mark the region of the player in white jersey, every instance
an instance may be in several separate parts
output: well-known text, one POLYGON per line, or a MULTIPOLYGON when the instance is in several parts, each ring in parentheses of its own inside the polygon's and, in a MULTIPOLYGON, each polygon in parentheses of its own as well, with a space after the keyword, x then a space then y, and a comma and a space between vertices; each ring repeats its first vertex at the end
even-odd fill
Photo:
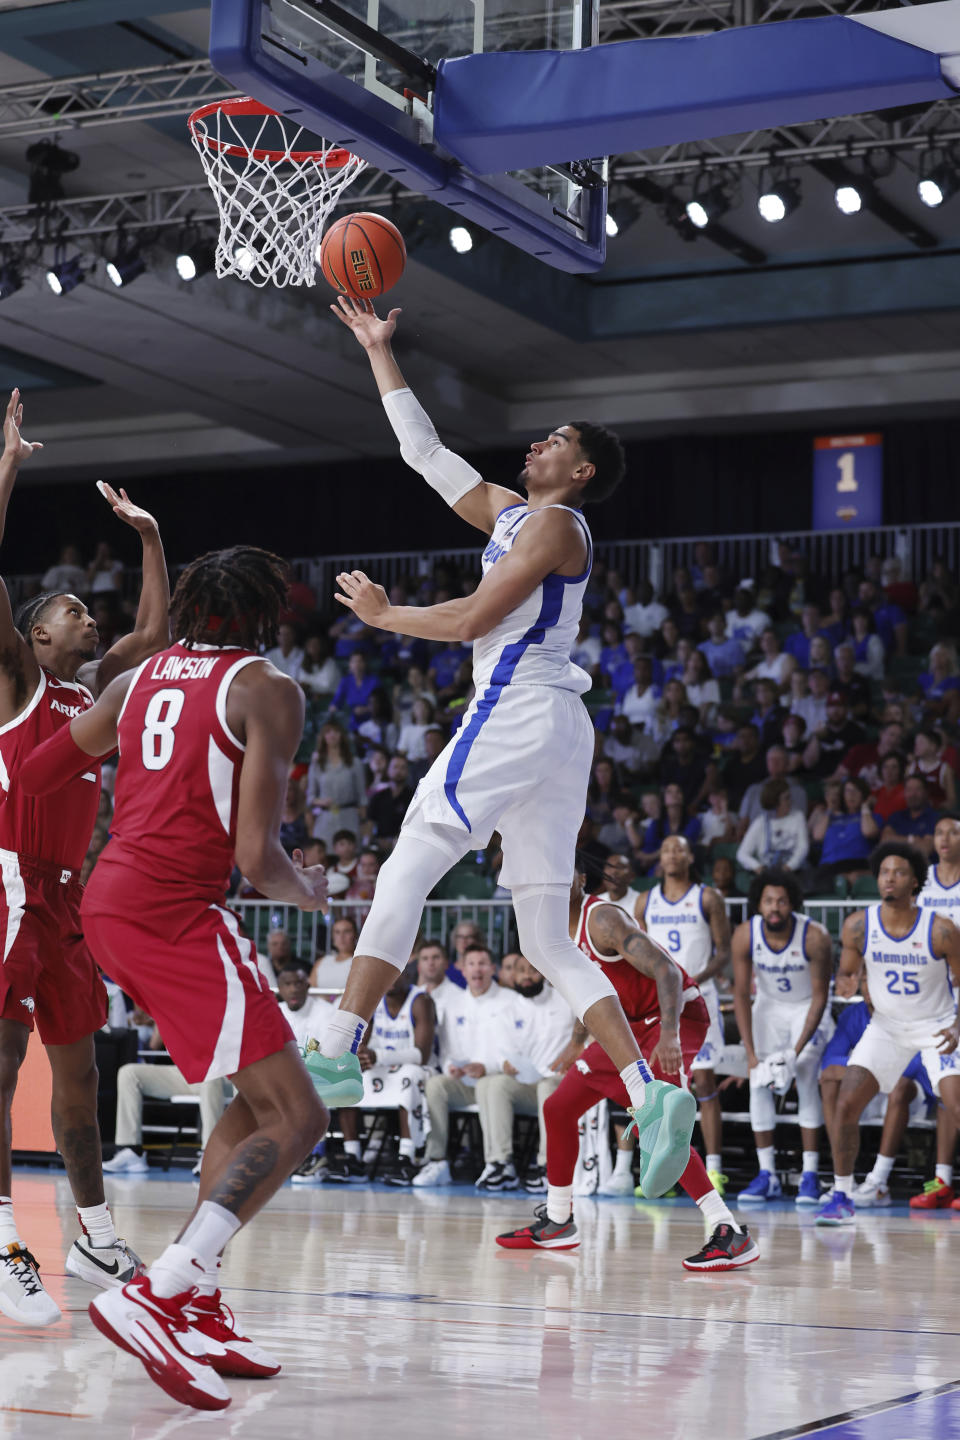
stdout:
POLYGON ((729 966, 731 946, 731 928, 724 901, 717 891, 695 880, 694 859, 688 840, 682 835, 668 836, 661 845, 660 863, 663 879, 653 889, 641 895, 636 916, 637 923, 680 964, 699 988, 710 1015, 710 1029, 692 1067, 692 1088, 697 1096, 706 1167, 712 1183, 721 1195, 725 1193, 726 1177, 722 1173, 722 1121, 717 1079, 713 1066, 725 1044, 716 980, 729 966))
MULTIPOLYGON (((926 881, 917 899, 918 906, 960 926, 960 817, 952 813, 942 815, 937 821, 934 833, 934 850, 938 861, 929 867, 926 881)), ((957 1139, 957 1129, 950 1111, 941 1104, 937 1110, 936 1175, 924 1185, 924 1190, 910 1198, 910 1207, 921 1210, 953 1208, 960 1210, 960 1200, 953 1182, 953 1176, 957 1139)))
POLYGON ((604 863, 602 880, 607 889, 601 893, 600 898, 621 908, 633 922, 638 918, 640 902, 644 899, 645 892, 633 889, 630 882, 634 877, 634 868, 627 856, 619 854, 611 854, 604 863))
POLYGON ((877 847, 870 860, 881 898, 880 904, 852 913, 843 924, 841 957, 836 986, 838 995, 854 995, 864 972, 873 1005, 871 1020, 851 1053, 838 1095, 832 1142, 835 1178, 833 1195, 817 1214, 817 1223, 834 1226, 854 1223, 853 1172, 859 1145, 859 1124, 864 1108, 878 1091, 890 1092, 918 1050, 934 1091, 956 1124, 960 1119, 960 1023, 953 991, 960 982, 960 932, 953 923, 916 903, 927 879, 926 860, 912 845, 894 842, 877 847))
POLYGON ((676 1102, 677 1088, 653 1081, 609 979, 580 952, 567 931, 569 891, 594 747, 594 732, 580 696, 590 687, 589 676, 570 660, 592 562, 592 545, 580 506, 608 498, 624 475, 624 453, 615 435, 585 420, 564 424, 530 447, 519 479, 527 496, 485 482, 471 466, 442 445, 431 422, 405 382, 390 348, 399 310, 379 320, 371 305, 341 296, 333 309, 365 350, 403 457, 462 518, 488 535, 481 582, 472 595, 425 607, 391 605, 383 588, 358 571, 338 575, 339 602, 372 627, 435 641, 473 641, 474 697, 459 729, 419 785, 390 858, 382 868, 339 1009, 307 1063, 319 1091, 335 1104, 358 1094, 355 1053, 374 1007, 411 954, 426 896, 452 865, 500 831, 504 858, 501 883, 511 889, 521 951, 562 996, 610 1056, 622 1076, 638 1121, 644 1168, 658 1183, 682 1173, 689 1144, 679 1145, 679 1130, 660 1122, 676 1102))
MULTIPOLYGON (((400 1138, 397 1164, 383 1171, 379 1176, 385 1183, 410 1187, 417 1169, 413 1156, 426 1139, 428 1116, 424 1091, 435 1046, 436 1011, 431 997, 412 983, 410 970, 400 972, 377 1006, 357 1056, 363 1073, 363 1105, 397 1109, 400 1138)), ((328 1163, 328 1180, 354 1182, 367 1179, 361 1159, 356 1112, 345 1108, 339 1115, 344 1142, 343 1156, 328 1163)))
POLYGON ((740 1202, 762 1203, 782 1196, 775 1166, 775 1092, 785 1094, 795 1079, 804 1168, 795 1202, 800 1206, 818 1204, 819 1132, 823 1117, 819 1083, 820 1059, 834 1027, 826 1011, 832 967, 832 944, 825 928, 801 913, 802 895, 797 879, 790 871, 770 869, 759 871, 751 883, 748 898, 748 919, 735 929, 732 944, 735 1013, 749 1068, 751 1122, 758 1154, 759 1173, 738 1198, 740 1202))

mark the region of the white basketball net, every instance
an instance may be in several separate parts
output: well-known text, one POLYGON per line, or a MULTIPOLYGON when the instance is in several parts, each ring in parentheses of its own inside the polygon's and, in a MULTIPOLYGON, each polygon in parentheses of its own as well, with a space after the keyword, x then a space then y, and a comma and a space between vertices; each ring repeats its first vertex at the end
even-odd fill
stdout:
POLYGON ((218 206, 221 219, 216 255, 216 276, 233 276, 258 286, 315 285, 317 274, 317 252, 326 219, 342 193, 364 167, 366 162, 340 149, 334 149, 282 116, 244 100, 196 112, 190 119, 190 132, 218 206))

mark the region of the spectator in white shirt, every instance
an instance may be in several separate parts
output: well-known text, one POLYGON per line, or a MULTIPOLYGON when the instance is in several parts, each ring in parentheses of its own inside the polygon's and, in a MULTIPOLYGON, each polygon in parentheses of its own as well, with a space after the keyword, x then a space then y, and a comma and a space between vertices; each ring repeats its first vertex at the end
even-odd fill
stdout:
POLYGON ((279 625, 277 633, 278 644, 265 653, 264 658, 268 660, 278 669, 291 678, 297 679, 304 660, 304 651, 296 642, 296 632, 294 626, 286 621, 279 625))
POLYGON ((693 649, 687 661, 681 678, 685 687, 687 702, 697 708, 699 724, 706 728, 710 728, 720 702, 719 684, 713 677, 706 657, 700 649, 693 649))
POLYGON ((603 754, 614 762, 621 773, 631 777, 638 777, 649 774, 659 760, 661 748, 653 738, 647 734, 643 722, 633 727, 626 715, 620 714, 613 717, 609 731, 603 742, 603 754))
MULTIPOLYGON (((412 1183, 419 1187, 449 1184, 451 1179, 447 1156, 450 1108, 465 1108, 477 1102, 476 1084, 484 1075, 501 1073, 504 1062, 516 1047, 518 1003, 512 991, 502 989, 494 981, 494 960, 488 948, 474 943, 466 949, 460 965, 468 987, 446 1005, 439 1029, 444 1071, 427 1082, 426 1096, 431 1126, 425 1152, 425 1163, 412 1183)), ((515 1179, 509 1189, 518 1186, 515 1179)))
POLYGON ((793 656, 787 654, 781 649, 779 640, 774 629, 770 627, 761 632, 759 643, 763 659, 747 672, 746 678, 751 680, 762 679, 770 679, 784 690, 796 668, 796 662, 793 656))
POLYGON ((733 596, 733 607, 726 615, 726 633, 728 637, 738 641, 746 654, 753 649, 763 631, 771 626, 770 617, 755 604, 754 581, 744 580, 733 596))
POLYGON ((616 713, 625 715, 631 724, 643 723, 649 732, 653 730, 661 691, 652 683, 653 670, 650 658, 640 657, 634 663, 634 684, 628 688, 616 708, 616 713))
POLYGON ((642 581, 637 588, 635 601, 627 606, 624 612, 624 625, 627 633, 636 633, 646 638, 657 632, 669 613, 667 607, 655 599, 652 585, 647 581, 642 581))
POLYGON ((291 1026, 297 1044, 303 1051, 308 1040, 321 1034, 335 1007, 323 998, 309 995, 308 964, 295 958, 284 963, 277 972, 276 985, 280 998, 280 1009, 291 1026))
POLYGON ((710 791, 708 796, 709 808, 700 815, 701 824, 700 843, 712 850, 714 846, 720 843, 733 843, 737 837, 737 817, 728 809, 728 795, 726 789, 721 787, 710 791))
POLYGON ((303 658, 297 671, 293 677, 311 699, 319 695, 333 696, 342 678, 342 673, 340 667, 331 655, 329 643, 325 636, 315 634, 308 637, 303 647, 303 658))
POLYGON ((522 1185, 530 1194, 546 1191, 546 1130, 543 1119, 543 1105, 562 1079, 559 1060, 573 1035, 574 1015, 566 1001, 521 954, 516 960, 514 992, 518 998, 519 1022, 513 1051, 504 1059, 499 1073, 489 1073, 477 1081, 476 1094, 484 1140, 485 1167, 475 1186, 482 1191, 514 1188, 517 1178, 513 1155, 514 1116, 518 1114, 538 1115, 540 1136, 536 1164, 529 1169, 522 1185))
POLYGON ((412 762, 420 761, 426 758, 425 734, 434 723, 435 715, 434 707, 426 697, 421 696, 413 702, 411 720, 401 727, 395 748, 412 762))
POLYGON ((352 916, 341 916, 334 919, 331 932, 331 951, 318 958, 310 975, 311 987, 336 997, 343 991, 355 952, 358 935, 357 923, 352 916))
POLYGON ((447 974, 450 964, 446 949, 440 942, 427 940, 422 943, 416 953, 418 986, 427 992, 433 999, 437 1014, 438 1027, 435 1048, 436 1065, 442 1066, 443 1057, 440 1046, 443 1029, 443 1019, 448 1005, 463 994, 463 989, 448 979, 447 974))
POLYGON ((68 544, 62 548, 59 563, 49 568, 44 574, 41 581, 42 591, 54 591, 71 594, 83 599, 88 592, 88 582, 87 571, 81 561, 80 551, 76 545, 68 544))
POLYGON ((791 680, 791 701, 789 707, 790 712, 803 716, 806 728, 805 733, 809 736, 821 730, 827 724, 827 698, 830 691, 830 678, 825 671, 818 669, 808 672, 798 672, 791 680), (801 693, 805 682, 796 676, 806 677, 806 693, 801 693))
POLYGON ((737 852, 737 864, 746 870, 756 872, 772 867, 796 871, 802 867, 809 851, 809 833, 803 811, 792 807, 789 783, 783 777, 766 781, 761 794, 762 813, 751 823, 737 852))
POLYGON ((590 673, 600 664, 601 643, 599 638, 590 634, 591 622, 589 615, 584 613, 581 618, 577 637, 571 651, 571 659, 573 663, 590 673))

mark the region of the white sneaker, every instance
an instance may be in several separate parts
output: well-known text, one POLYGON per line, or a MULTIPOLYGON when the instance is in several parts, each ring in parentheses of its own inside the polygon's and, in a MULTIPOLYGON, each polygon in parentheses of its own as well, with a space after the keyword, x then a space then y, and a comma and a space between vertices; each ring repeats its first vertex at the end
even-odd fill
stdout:
POLYGON ((16 1242, 0 1248, 0 1310, 10 1319, 29 1326, 48 1326, 61 1318, 59 1307, 44 1289, 39 1277, 39 1268, 35 1259, 22 1243, 16 1242))
POLYGON ((94 1246, 85 1233, 75 1241, 66 1257, 65 1270, 68 1274, 104 1289, 122 1286, 143 1273, 145 1267, 137 1254, 121 1238, 105 1247, 94 1246))
POLYGON ((633 1195, 635 1183, 631 1171, 621 1174, 614 1173, 596 1192, 603 1195, 633 1195))
POLYGON ((445 1160, 428 1161, 418 1172, 413 1179, 412 1183, 414 1187, 428 1187, 452 1184, 449 1163, 445 1160))
POLYGON ((230 1396, 224 1381, 211 1365, 204 1336, 192 1330, 182 1307, 189 1301, 191 1292, 166 1299, 153 1295, 148 1276, 142 1276, 122 1288, 106 1291, 94 1298, 89 1307, 90 1318, 98 1330, 116 1345, 140 1360, 150 1378, 175 1400, 198 1409, 219 1410, 230 1405, 230 1396))
POLYGON ((850 1197, 858 1207, 877 1207, 888 1206, 893 1203, 888 1185, 880 1183, 872 1174, 867 1176, 861 1184, 853 1188, 850 1197))
POLYGON ((118 1151, 111 1160, 103 1164, 102 1169, 104 1174, 144 1174, 148 1172, 148 1163, 145 1155, 138 1155, 131 1148, 125 1147, 118 1151))

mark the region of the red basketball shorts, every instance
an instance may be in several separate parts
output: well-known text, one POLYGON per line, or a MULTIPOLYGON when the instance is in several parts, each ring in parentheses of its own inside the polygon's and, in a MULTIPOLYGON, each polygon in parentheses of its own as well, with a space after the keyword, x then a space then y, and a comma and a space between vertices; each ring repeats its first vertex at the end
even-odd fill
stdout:
POLYGON ((75 872, 0 849, 0 1017, 37 1029, 44 1045, 70 1045, 94 1033, 106 1023, 107 994, 81 929, 80 904, 83 891, 75 872))
POLYGON ((83 909, 84 930, 97 963, 154 1021, 175 1064, 190 1083, 231 1075, 282 1049, 294 1036, 260 970, 252 942, 241 932, 239 918, 232 910, 201 900, 173 904, 128 916, 90 912, 94 907, 85 901, 83 909))
MULTIPOLYGON (((651 1068, 655 1078, 686 1087, 686 1082, 695 1059, 703 1045, 709 1025, 709 1013, 703 998, 697 997, 686 1004, 680 1014, 678 1026, 683 1065, 683 1075, 665 1074, 657 1063, 651 1068)), ((625 1106, 629 1104, 628 1094, 618 1071, 602 1046, 595 1042, 586 1049, 574 1068, 582 1075, 587 1087, 595 1093, 595 1100, 606 1098, 625 1106)), ((657 1013, 649 1023, 642 1022, 632 1023, 631 1028, 644 1058, 649 1062, 660 1040, 660 1019, 657 1013)))

